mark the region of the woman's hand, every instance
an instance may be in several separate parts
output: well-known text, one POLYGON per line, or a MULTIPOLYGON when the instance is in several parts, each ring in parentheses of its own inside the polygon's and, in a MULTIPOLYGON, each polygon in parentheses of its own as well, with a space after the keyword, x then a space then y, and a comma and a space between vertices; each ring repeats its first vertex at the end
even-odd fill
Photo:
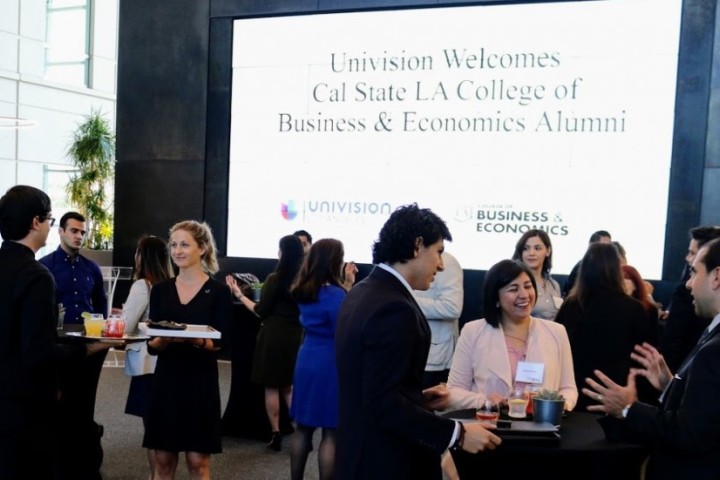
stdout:
POLYGON ((243 295, 241 290, 237 283, 236 279, 231 275, 226 275, 225 279, 226 283, 231 290, 233 296, 240 300, 242 299, 243 295))
POLYGON ((356 275, 358 271, 358 269, 354 261, 344 263, 344 279, 343 286, 345 290, 349 290, 354 284, 356 279, 356 275))

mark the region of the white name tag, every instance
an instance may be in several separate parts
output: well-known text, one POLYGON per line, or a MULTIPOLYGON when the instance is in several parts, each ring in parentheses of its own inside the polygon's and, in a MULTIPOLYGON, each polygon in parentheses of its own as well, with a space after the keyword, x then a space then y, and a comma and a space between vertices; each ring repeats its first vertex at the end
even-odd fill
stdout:
POLYGON ((515 381, 520 382, 540 384, 543 382, 544 367, 543 363, 520 361, 517 365, 517 369, 515 381))

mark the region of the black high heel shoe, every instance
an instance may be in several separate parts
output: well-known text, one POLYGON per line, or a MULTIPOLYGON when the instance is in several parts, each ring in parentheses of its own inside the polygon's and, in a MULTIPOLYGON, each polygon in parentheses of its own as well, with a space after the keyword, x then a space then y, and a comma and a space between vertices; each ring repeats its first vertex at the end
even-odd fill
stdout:
POLYGON ((282 438, 281 434, 278 430, 277 432, 273 432, 272 435, 271 439, 267 446, 267 449, 272 450, 277 452, 281 451, 281 446, 282 438))

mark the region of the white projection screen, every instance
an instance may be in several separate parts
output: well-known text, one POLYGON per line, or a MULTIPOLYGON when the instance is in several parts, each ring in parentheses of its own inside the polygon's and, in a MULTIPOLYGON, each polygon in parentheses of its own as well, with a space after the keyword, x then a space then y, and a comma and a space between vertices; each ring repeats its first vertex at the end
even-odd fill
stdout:
POLYGON ((671 162, 681 8, 681 0, 608 0, 598 1, 431 8, 253 18, 234 20, 227 254, 235 257, 276 258, 279 238, 303 228, 317 238, 332 237, 344 241, 347 259, 371 264, 371 245, 393 208, 413 202, 433 210, 447 222, 454 240, 446 245, 465 269, 486 270, 502 258, 509 258, 520 235, 532 227, 547 230, 553 242, 554 273, 567 274, 583 254, 592 231, 607 229, 626 249, 629 261, 648 279, 661 279, 671 162))

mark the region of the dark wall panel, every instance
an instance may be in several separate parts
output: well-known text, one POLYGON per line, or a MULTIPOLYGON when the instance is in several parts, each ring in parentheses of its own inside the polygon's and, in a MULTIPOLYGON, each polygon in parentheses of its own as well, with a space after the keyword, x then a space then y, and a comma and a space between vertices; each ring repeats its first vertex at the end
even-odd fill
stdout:
POLYGON ((116 265, 131 265, 136 242, 141 234, 153 234, 167 238, 168 229, 178 221, 186 219, 203 219, 203 180, 204 168, 203 163, 193 160, 182 161, 178 160, 169 161, 165 160, 148 159, 144 161, 118 163, 116 171, 115 192, 116 214, 116 252, 114 259, 116 265))
POLYGON ((142 233, 152 233, 166 238, 168 229, 176 221, 189 218, 203 219, 204 199, 209 32, 208 34, 209 0, 121 0, 120 7, 118 66, 117 134, 117 161, 115 185, 115 226, 114 265, 131 266, 136 241, 142 233))
POLYGON ((211 17, 229 17, 251 15, 264 15, 286 13, 315 11, 318 7, 318 0, 293 0, 292 2, 285 0, 213 0, 211 8, 211 17))
POLYGON ((683 4, 683 22, 681 33, 679 59, 679 69, 682 73, 678 77, 676 105, 675 135, 673 145, 673 157, 670 180, 663 279, 679 279, 684 266, 683 259, 687 250, 689 229, 699 224, 706 149, 706 137, 708 129, 708 109, 713 53, 715 14, 715 0, 686 0, 683 4))
POLYGON ((117 105, 118 161, 148 160, 153 158, 174 159, 193 158, 203 162, 205 151, 205 129, 208 47, 208 2, 196 0, 158 0, 149 2, 140 0, 123 0, 120 5, 119 51, 118 60, 118 101, 117 105))

